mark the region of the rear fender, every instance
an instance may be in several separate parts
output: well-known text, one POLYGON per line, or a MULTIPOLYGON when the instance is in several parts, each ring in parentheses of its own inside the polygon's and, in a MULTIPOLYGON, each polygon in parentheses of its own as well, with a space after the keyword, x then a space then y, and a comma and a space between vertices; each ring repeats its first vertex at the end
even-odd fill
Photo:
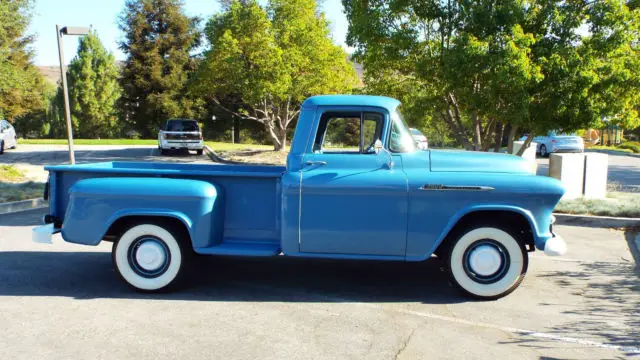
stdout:
POLYGON ((221 193, 216 186, 208 182, 196 180, 163 178, 93 178, 79 181, 72 186, 69 192, 69 201, 62 228, 62 236, 65 241, 88 245, 97 245, 117 220, 132 216, 151 216, 175 218, 184 224, 188 231, 194 247, 208 247, 222 241, 224 208, 221 193))

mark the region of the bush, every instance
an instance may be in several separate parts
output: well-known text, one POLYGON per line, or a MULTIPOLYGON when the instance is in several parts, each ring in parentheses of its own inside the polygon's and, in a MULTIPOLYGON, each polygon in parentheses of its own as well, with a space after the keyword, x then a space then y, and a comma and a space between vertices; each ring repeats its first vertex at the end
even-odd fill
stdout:
POLYGON ((640 142, 626 142, 616 146, 621 149, 626 149, 631 150, 635 153, 640 153, 640 142))

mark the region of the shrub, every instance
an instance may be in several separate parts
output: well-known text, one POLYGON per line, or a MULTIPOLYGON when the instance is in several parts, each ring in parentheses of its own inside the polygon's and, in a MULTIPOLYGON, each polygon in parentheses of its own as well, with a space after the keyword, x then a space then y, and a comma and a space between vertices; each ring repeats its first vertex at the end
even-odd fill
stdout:
POLYGON ((627 149, 631 150, 635 153, 640 153, 640 142, 626 142, 619 145, 618 144, 618 148, 623 149, 627 149))

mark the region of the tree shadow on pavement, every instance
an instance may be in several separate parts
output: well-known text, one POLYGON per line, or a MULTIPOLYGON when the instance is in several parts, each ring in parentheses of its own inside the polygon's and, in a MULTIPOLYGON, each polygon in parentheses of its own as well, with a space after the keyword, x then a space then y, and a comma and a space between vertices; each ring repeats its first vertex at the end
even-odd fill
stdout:
POLYGON ((287 302, 417 302, 439 304, 449 304, 467 301, 449 283, 446 275, 441 270, 441 262, 436 259, 420 263, 312 260, 292 258, 239 258, 207 257, 199 258, 194 275, 186 287, 176 292, 160 294, 142 294, 134 291, 118 280, 112 265, 110 253, 102 252, 18 252, 0 252, 0 296, 64 296, 78 299, 115 298, 154 300, 223 301, 287 302))
MULTIPOLYGON (((640 268, 637 263, 611 262, 582 262, 577 265, 575 270, 550 272, 542 273, 537 276, 553 281, 561 288, 565 288, 573 295, 579 296, 579 300, 560 313, 578 319, 548 328, 546 332, 562 336, 577 337, 581 339, 592 340, 619 347, 619 350, 627 356, 640 356, 638 352, 640 348, 640 268)), ((546 339, 531 337, 525 337, 514 341, 524 346, 543 346, 546 339)), ((635 237, 635 232, 627 232, 627 240, 635 237)), ((541 302, 539 306, 550 305, 541 302)))

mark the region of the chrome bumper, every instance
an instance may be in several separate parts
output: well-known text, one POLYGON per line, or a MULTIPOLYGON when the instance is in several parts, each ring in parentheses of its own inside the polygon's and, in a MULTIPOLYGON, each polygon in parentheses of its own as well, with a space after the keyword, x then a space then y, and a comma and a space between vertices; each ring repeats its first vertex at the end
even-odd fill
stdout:
POLYGON ((52 235, 60 232, 60 229, 54 227, 54 224, 48 224, 44 225, 38 226, 32 229, 32 241, 37 243, 48 244, 52 244, 52 235))
POLYGON ((554 236, 546 241, 545 245, 544 250, 545 255, 550 256, 561 256, 567 253, 567 246, 565 240, 560 236, 554 233, 554 236))
POLYGON ((556 220, 555 216, 551 215, 550 226, 550 230, 553 238, 548 239, 545 244, 544 251, 545 255, 550 256, 561 256, 567 253, 567 246, 565 241, 562 237, 557 234, 553 233, 553 225, 555 224, 556 220))

